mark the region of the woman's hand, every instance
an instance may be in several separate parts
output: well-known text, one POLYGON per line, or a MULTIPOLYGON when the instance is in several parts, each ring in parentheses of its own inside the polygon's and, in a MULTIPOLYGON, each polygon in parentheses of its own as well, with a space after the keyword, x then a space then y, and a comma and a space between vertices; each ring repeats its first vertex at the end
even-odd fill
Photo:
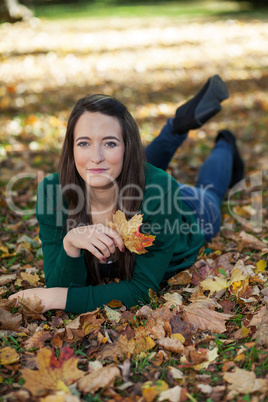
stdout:
POLYGON ((36 288, 30 289, 20 291, 10 296, 8 300, 17 299, 18 304, 22 300, 27 298, 34 301, 35 296, 41 299, 42 305, 44 306, 43 313, 49 310, 54 309, 58 309, 62 310, 65 309, 67 297, 68 288, 36 288))
POLYGON ((63 240, 63 245, 67 255, 74 257, 79 257, 81 249, 86 249, 91 253, 98 259, 102 261, 106 261, 109 256, 115 252, 116 247, 118 247, 120 251, 124 252, 124 244, 122 239, 117 232, 110 228, 101 224, 97 224, 95 225, 83 226, 75 228, 69 231, 63 240))

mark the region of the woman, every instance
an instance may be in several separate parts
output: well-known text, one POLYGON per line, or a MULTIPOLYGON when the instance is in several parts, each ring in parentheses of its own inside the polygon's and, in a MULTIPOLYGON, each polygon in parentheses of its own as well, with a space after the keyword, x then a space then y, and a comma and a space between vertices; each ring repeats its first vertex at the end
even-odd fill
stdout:
POLYGON ((227 130, 219 132, 214 148, 200 170, 196 186, 190 187, 179 184, 164 171, 177 148, 186 138, 188 130, 199 127, 221 109, 220 102, 229 96, 225 85, 218 76, 213 76, 196 96, 177 110, 175 118, 169 120, 159 135, 145 150, 148 163, 144 163, 144 153, 136 123, 124 105, 114 98, 103 95, 86 96, 78 101, 70 116, 60 162, 60 172, 49 176, 43 180, 38 189, 37 212, 43 251, 46 288, 34 289, 19 292, 9 298, 31 297, 38 296, 42 301, 45 311, 52 309, 64 309, 69 312, 80 313, 93 310, 114 299, 119 300, 128 307, 147 302, 149 289, 158 290, 161 282, 194 263, 200 248, 218 232, 220 225, 220 206, 227 189, 242 179, 244 172, 243 163, 236 147, 234 136, 227 130), (124 248, 123 242, 118 233, 109 227, 113 215, 118 209, 122 210, 128 219, 137 213, 143 214, 142 232, 155 235, 154 243, 145 254, 137 255, 124 248), (119 282, 103 284, 103 278, 120 278, 119 282))

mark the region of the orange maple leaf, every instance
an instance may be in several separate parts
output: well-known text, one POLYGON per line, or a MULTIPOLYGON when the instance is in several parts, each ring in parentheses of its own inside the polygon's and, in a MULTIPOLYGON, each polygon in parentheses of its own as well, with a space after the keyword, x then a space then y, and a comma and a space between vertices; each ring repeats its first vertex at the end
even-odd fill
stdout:
POLYGON ((21 371, 22 376, 25 380, 24 387, 32 392, 33 395, 43 395, 50 391, 62 391, 69 392, 67 385, 71 384, 85 374, 85 373, 77 368, 78 358, 75 357, 72 349, 66 346, 61 349, 60 354, 58 359, 56 358, 54 350, 48 347, 40 349, 37 353, 36 361, 38 365, 38 371, 27 368, 23 368, 21 371))
POLYGON ((151 235, 145 235, 139 232, 139 229, 142 224, 142 219, 143 215, 138 214, 134 215, 128 222, 124 213, 119 210, 113 215, 113 219, 109 226, 113 229, 119 233, 124 242, 125 247, 129 249, 132 252, 139 254, 143 254, 149 251, 144 248, 149 247, 154 244, 153 243, 155 236, 151 235))

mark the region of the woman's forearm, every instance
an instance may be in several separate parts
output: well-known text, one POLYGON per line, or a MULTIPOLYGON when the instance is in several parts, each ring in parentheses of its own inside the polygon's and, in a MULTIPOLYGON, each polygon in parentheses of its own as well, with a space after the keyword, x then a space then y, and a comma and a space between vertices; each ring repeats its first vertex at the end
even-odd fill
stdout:
POLYGON ((56 288, 38 288, 23 290, 9 297, 11 299, 17 298, 19 303, 20 300, 26 299, 34 300, 36 297, 40 299, 43 306, 44 307, 42 312, 45 312, 49 310, 56 309, 64 310, 66 305, 68 288, 54 287, 56 288))

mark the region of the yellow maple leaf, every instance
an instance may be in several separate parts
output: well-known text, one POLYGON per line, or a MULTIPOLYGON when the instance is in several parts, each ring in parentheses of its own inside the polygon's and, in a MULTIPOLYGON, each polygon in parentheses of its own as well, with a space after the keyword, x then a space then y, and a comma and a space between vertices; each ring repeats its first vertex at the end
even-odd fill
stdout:
POLYGON ((229 282, 229 286, 236 282, 242 281, 246 279, 248 277, 238 268, 234 268, 231 274, 231 276, 229 282))
POLYGON ((39 281, 40 281, 40 277, 35 272, 34 274, 30 273, 21 272, 21 276, 22 280, 28 281, 31 286, 37 286, 39 281))
POLYGON ((264 260, 263 259, 259 260, 256 264, 256 268, 254 269, 254 273, 257 274, 260 272, 263 273, 265 272, 267 266, 267 262, 264 260))
POLYGON ((0 364, 3 365, 9 365, 17 362, 20 358, 20 357, 14 348, 8 346, 1 349, 0 350, 0 364))
POLYGON ((67 385, 71 384, 76 380, 85 375, 85 373, 77 368, 78 359, 73 354, 73 350, 66 345, 61 351, 58 360, 56 357, 53 349, 47 347, 40 349, 37 353, 36 361, 38 365, 38 370, 32 370, 28 368, 24 368, 21 370, 22 376, 25 380, 24 387, 32 392, 33 395, 37 395, 39 396, 45 394, 47 391, 66 390, 64 384, 67 385))
POLYGON ((118 232, 122 239, 124 243, 125 247, 129 249, 129 251, 134 252, 138 254, 143 254, 149 251, 144 248, 152 245, 155 238, 155 236, 151 235, 145 235, 139 232, 139 229, 142 224, 142 219, 143 215, 137 214, 132 217, 129 221, 127 221, 125 215, 122 211, 118 210, 113 216, 113 220, 109 225, 112 229, 118 232))
POLYGON ((209 278, 208 278, 204 280, 200 283, 201 287, 205 290, 209 290, 211 294, 218 291, 225 289, 228 287, 228 283, 226 279, 216 276, 214 276, 213 279, 209 278))

